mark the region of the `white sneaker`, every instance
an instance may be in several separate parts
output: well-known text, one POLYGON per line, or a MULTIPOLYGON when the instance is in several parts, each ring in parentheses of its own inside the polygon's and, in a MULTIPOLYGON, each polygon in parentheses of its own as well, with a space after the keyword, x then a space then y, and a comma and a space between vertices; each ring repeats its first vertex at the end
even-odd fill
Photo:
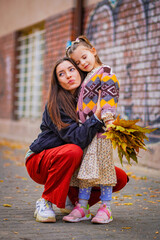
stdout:
POLYGON ((55 214, 52 208, 52 203, 48 201, 43 198, 39 198, 41 199, 37 200, 36 205, 36 209, 34 213, 34 217, 35 217, 37 222, 56 222, 55 214))

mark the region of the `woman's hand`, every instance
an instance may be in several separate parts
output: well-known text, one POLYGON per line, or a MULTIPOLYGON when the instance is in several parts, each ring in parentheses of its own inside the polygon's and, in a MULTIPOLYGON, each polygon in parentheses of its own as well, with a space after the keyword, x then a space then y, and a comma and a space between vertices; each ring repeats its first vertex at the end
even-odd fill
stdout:
POLYGON ((97 108, 95 112, 96 117, 97 116, 100 121, 101 119, 101 111, 102 109, 100 104, 101 94, 101 90, 99 90, 99 94, 97 104, 97 108))

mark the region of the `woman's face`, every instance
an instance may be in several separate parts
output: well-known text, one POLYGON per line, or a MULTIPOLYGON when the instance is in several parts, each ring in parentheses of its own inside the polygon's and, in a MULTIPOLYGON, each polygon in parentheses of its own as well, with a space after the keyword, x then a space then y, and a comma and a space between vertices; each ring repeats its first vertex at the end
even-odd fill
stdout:
POLYGON ((81 77, 78 71, 71 62, 66 60, 67 61, 64 61, 57 66, 56 71, 57 78, 62 88, 69 91, 73 94, 78 87, 80 86, 81 82, 81 77))

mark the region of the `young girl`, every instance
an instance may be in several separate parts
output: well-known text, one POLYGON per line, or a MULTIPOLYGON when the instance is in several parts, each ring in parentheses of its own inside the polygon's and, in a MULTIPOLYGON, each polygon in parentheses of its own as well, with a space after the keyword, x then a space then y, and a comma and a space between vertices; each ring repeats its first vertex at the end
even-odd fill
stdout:
MULTIPOLYGON (((89 146, 85 149, 82 163, 78 175, 80 191, 79 192, 79 202, 69 215, 65 216, 62 220, 70 222, 77 222, 91 219, 91 215, 89 210, 88 201, 90 197, 91 190, 93 186, 100 186, 101 192, 100 198, 102 203, 96 215, 92 220, 93 223, 108 223, 113 220, 111 213, 110 204, 112 197, 112 188, 116 185, 117 181, 113 159, 111 141, 103 137, 103 132, 99 132, 94 138, 89 146)), ((111 73, 111 68, 105 65, 103 65, 98 56, 96 50, 85 36, 80 36, 67 48, 66 53, 67 56, 72 58, 81 70, 88 73, 82 85, 78 101, 77 108, 78 116, 81 123, 93 115, 96 109, 96 105, 98 98, 98 93, 101 89, 101 105, 102 109, 101 113, 101 117, 104 123, 104 127, 109 124, 111 124, 115 116, 119 94, 119 83, 115 75, 111 73)))

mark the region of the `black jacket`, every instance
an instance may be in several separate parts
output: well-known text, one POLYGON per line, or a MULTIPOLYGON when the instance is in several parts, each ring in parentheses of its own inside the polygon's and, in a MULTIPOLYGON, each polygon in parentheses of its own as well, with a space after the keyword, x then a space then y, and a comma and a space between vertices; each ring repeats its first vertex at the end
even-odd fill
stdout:
POLYGON ((64 128, 59 131, 52 121, 50 117, 47 109, 47 105, 46 104, 42 119, 42 122, 40 126, 41 132, 38 136, 36 140, 30 145, 30 148, 33 152, 38 153, 44 150, 44 149, 48 149, 63 145, 68 143, 72 143, 77 145, 81 147, 83 149, 88 146, 97 132, 102 129, 103 123, 97 120, 93 114, 85 123, 83 123, 80 127, 78 123, 73 120, 68 116, 61 110, 60 112, 62 121, 66 123, 67 123, 71 124, 65 128, 64 128))

